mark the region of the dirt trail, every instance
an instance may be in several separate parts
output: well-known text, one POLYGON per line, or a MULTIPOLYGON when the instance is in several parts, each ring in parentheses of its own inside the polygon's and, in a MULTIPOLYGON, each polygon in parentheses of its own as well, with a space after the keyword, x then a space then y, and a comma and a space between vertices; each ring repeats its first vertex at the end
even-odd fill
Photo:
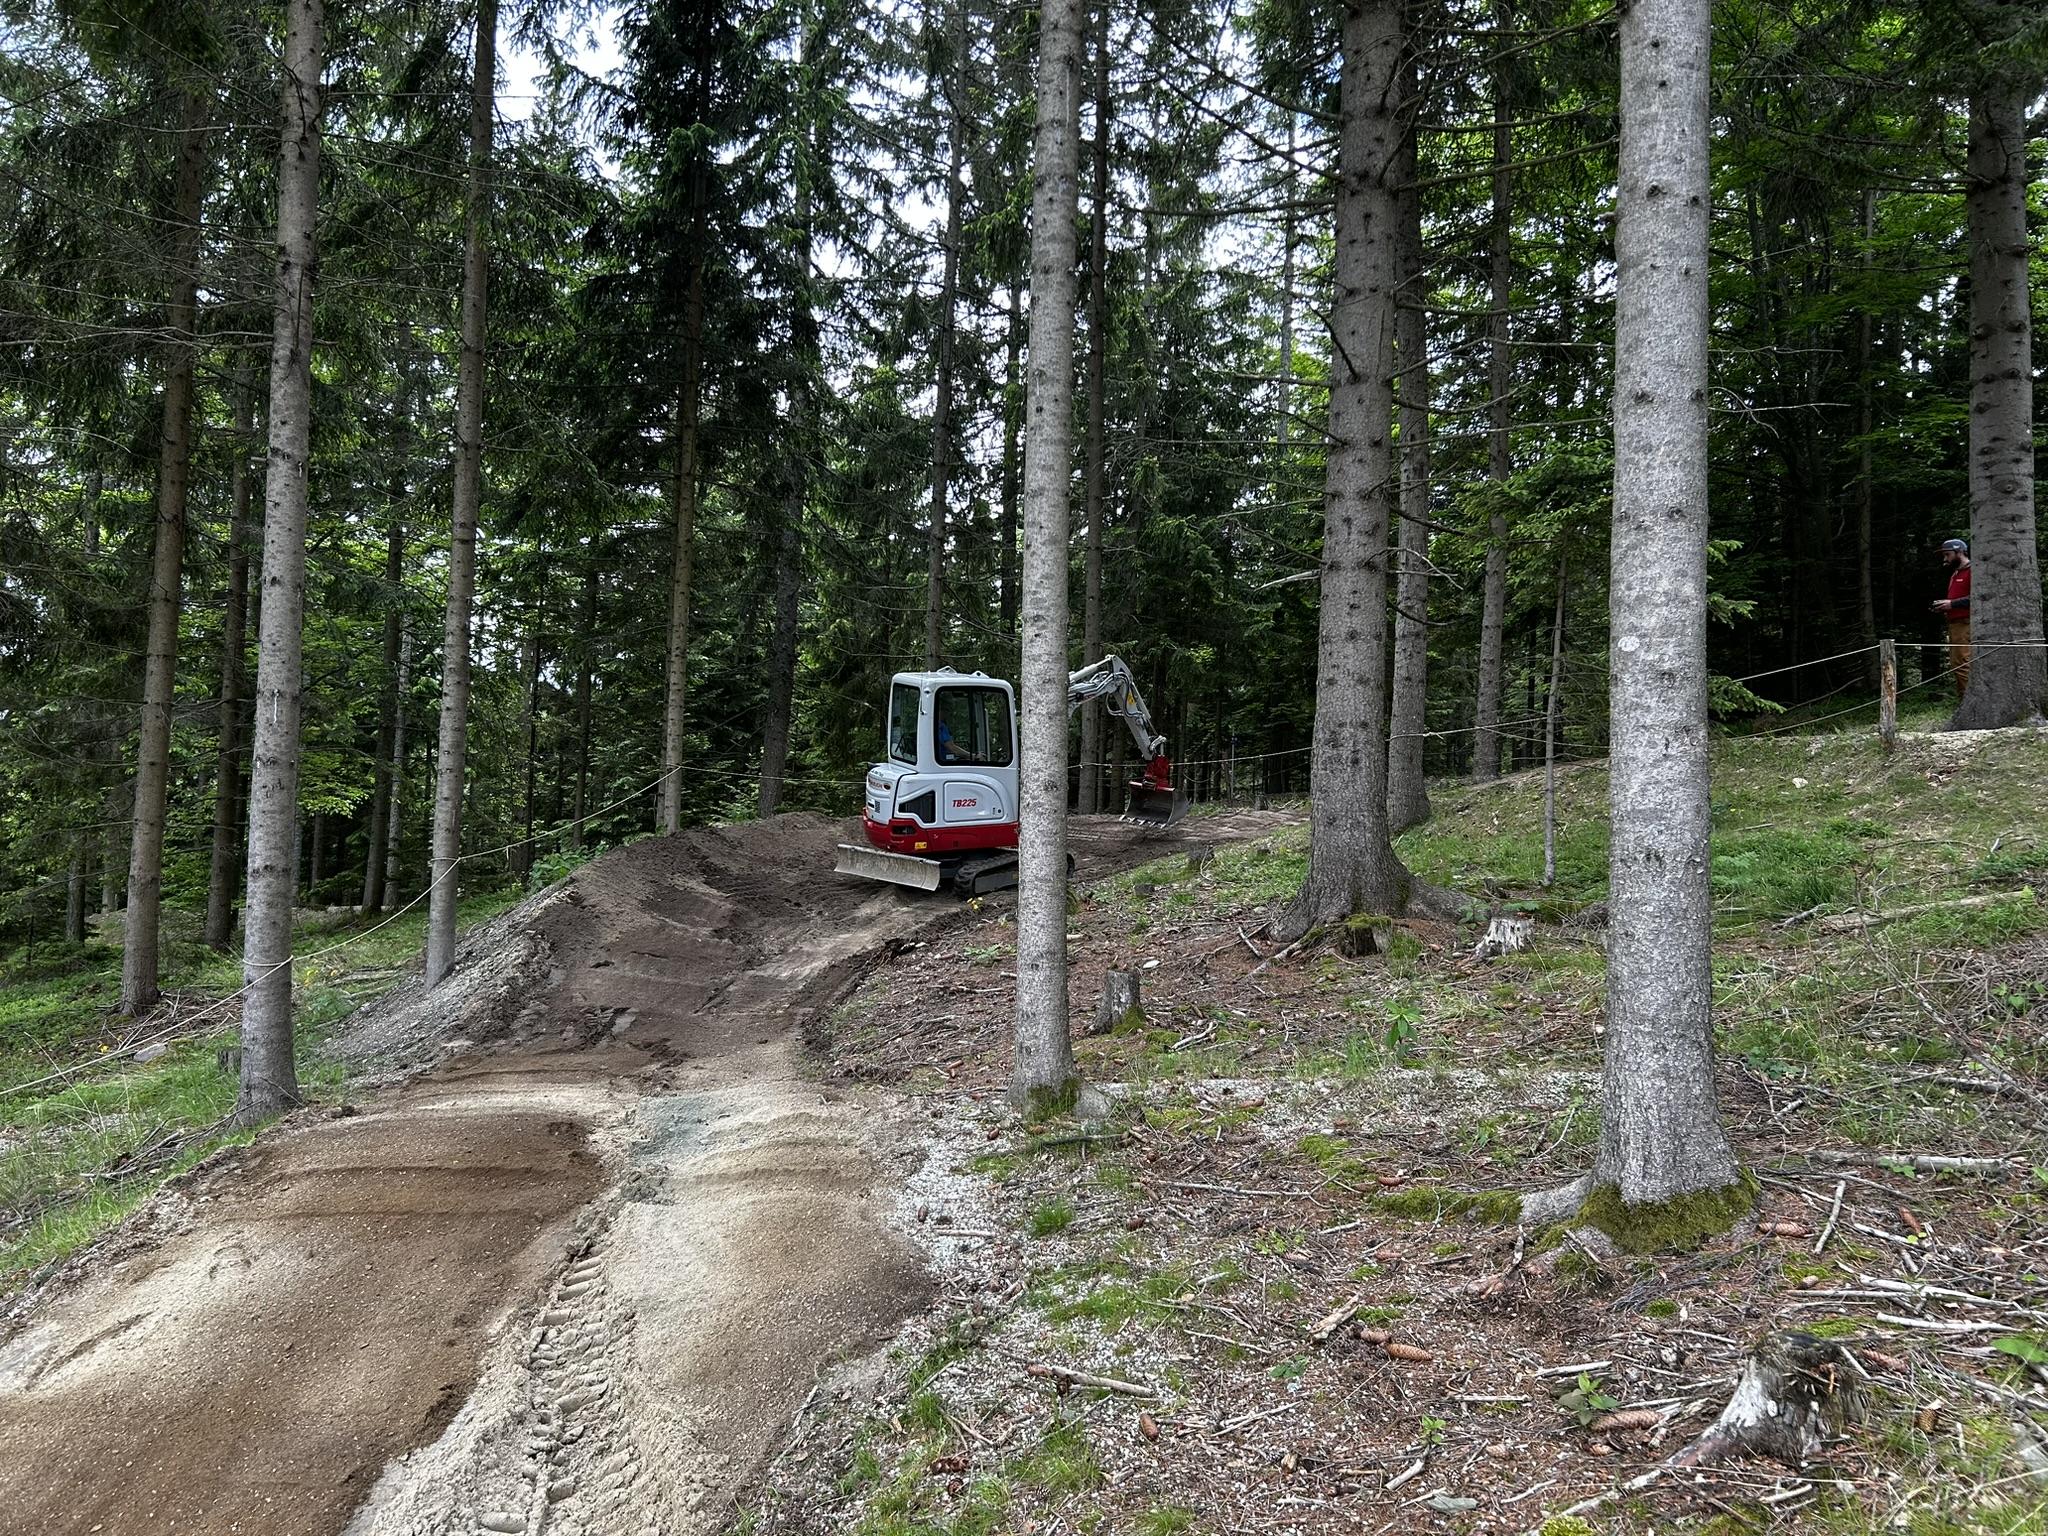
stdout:
MULTIPOLYGON (((925 1154, 884 1091, 822 1089, 804 1070, 799 1032, 888 943, 958 915, 960 905, 825 874, 838 823, 792 816, 632 844, 473 938, 453 989, 395 994, 359 1022, 343 1049, 412 1074, 354 1118, 294 1122, 187 1178, 102 1249, 0 1349, 0 1531, 12 1532, 525 1533, 693 1532, 711 1529, 827 1366, 856 1370, 929 1295, 921 1251, 898 1229, 895 1193, 925 1154)), ((1155 856, 1194 839, 1101 822, 1076 826, 1084 877, 1155 856)), ((1259 830, 1205 820, 1204 838, 1259 830)))

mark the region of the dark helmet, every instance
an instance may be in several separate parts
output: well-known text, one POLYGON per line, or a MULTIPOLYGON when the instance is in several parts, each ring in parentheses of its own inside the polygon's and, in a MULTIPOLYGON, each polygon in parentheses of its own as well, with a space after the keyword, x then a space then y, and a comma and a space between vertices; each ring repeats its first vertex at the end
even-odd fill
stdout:
POLYGON ((1940 548, 1942 552, 1952 551, 1966 555, 1968 554, 1968 545, 1966 541, 1958 538, 1952 538, 1943 542, 1940 548))

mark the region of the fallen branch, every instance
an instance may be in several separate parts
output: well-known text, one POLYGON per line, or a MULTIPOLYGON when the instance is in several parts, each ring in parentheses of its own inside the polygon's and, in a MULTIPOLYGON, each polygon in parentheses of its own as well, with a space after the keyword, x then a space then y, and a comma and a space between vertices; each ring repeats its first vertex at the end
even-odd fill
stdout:
POLYGON ((1824 1226, 1815 1244, 1813 1251, 1816 1256, 1823 1251, 1835 1229, 1841 1213, 1847 1182, 1838 1180, 1834 1191, 1831 1208, 1824 1226))
POLYGON ((2000 892, 1933 902, 1906 905, 1879 912, 1842 913, 1821 918, 1815 925, 1819 931, 1833 933, 1858 932, 1880 923, 1939 911, 1979 909, 2021 897, 2031 897, 2033 893, 2025 888, 2017 891, 2000 892))
POLYGON ((1904 1167, 1920 1172, 1943 1172, 2001 1174, 2010 1173, 2011 1165, 2006 1158, 1949 1156, 1925 1154, 1896 1154, 1876 1152, 1817 1150, 1806 1155, 1822 1162, 1863 1166, 1904 1167))
POLYGON ((1024 1367, 1027 1375, 1083 1387, 1110 1391, 1142 1397, 1156 1397, 1160 1395, 1157 1389, 1151 1386, 1098 1375, 1052 1364, 1034 1363, 1024 1367))

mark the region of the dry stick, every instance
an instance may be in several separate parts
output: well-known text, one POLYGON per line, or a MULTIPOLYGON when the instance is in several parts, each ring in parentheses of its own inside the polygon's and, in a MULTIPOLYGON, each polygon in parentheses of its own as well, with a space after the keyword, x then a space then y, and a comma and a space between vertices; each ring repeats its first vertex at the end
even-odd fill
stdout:
POLYGON ((1835 1228, 1841 1213, 1846 1186, 1846 1181, 1838 1180, 1834 1191, 1831 1209, 1826 1221, 1813 1249, 1814 1254, 1818 1255, 1823 1251, 1835 1228))
POLYGON ((1136 1396, 1159 1397, 1157 1389, 1151 1386, 1098 1375, 1052 1364, 1035 1363, 1025 1366, 1025 1373, 1030 1376, 1053 1379, 1084 1387, 1112 1391, 1136 1396))
POLYGON ((1821 1149, 1807 1154, 1819 1161, 1871 1166, 1902 1165, 1918 1172, 1945 1172, 1999 1174, 2010 1172, 2012 1164, 2005 1158, 1985 1158, 1922 1154, 1890 1154, 1879 1152, 1853 1152, 1821 1149))

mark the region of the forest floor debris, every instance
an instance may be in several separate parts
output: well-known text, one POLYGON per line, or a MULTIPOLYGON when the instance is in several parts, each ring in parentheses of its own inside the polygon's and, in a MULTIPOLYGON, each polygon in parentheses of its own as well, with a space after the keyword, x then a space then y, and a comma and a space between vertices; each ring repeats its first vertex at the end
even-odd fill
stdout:
POLYGON ((1939 907, 1868 933, 1779 928, 1786 912, 1853 910, 1860 895, 2033 885, 2048 859, 2036 804, 2048 743, 2029 732, 1986 733, 1951 782, 1931 786, 1916 755, 1889 766, 1862 740, 1740 741, 1717 748, 1717 967, 1724 1109, 1763 1194, 1755 1222, 1694 1254, 1635 1260, 1580 1251, 1565 1234, 1516 1228, 1506 1193, 1553 1187, 1581 1171, 1597 1137, 1603 957, 1597 929, 1563 922, 1601 897, 1603 775, 1567 775, 1561 887, 1540 890, 1540 786, 1436 787, 1436 820, 1402 842, 1412 868, 1476 892, 1471 924, 1396 921, 1377 955, 1350 958, 1328 943, 1276 964, 1255 941, 1302 874, 1300 828, 1221 845, 1201 869, 1173 859, 1084 887, 1074 919, 1072 1017, 1087 1022, 1105 971, 1137 973, 1142 1016, 1079 1042, 1082 1071, 1120 1104, 1113 1126, 1084 1140, 1021 1124, 1002 1106, 1014 970, 1008 912, 1000 904, 877 970, 820 1034, 831 1078, 896 1084, 925 1105, 934 1163, 905 1198, 942 1274, 939 1303, 906 1328, 875 1403, 826 1401, 778 1458, 745 1528, 765 1532, 1519 1532, 1579 1505, 1595 1528, 2018 1533, 2048 1529, 2048 1490, 2033 1469, 2048 1421, 2048 1133, 2030 1095, 2048 1080, 2048 940, 2034 899, 1939 907), (1717 1420, 1757 1339, 1778 1328, 1810 1333, 1854 1359, 1866 1412, 1804 1468, 1740 1459, 1639 1480, 1717 1420), (1488 961, 1470 955, 1484 920, 1504 912, 1538 917, 1533 947, 1488 961), (1076 1384, 1082 1375, 1157 1388, 1157 1398, 1076 1384), (1548 1267, 1516 1260, 1562 1241, 1548 1267))

